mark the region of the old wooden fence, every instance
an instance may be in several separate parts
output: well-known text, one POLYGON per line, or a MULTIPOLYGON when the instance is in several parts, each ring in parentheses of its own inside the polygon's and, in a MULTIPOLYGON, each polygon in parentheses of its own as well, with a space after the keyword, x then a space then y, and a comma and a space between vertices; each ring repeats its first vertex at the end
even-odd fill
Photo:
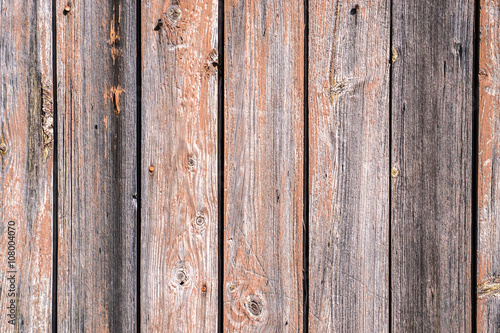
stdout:
POLYGON ((496 332, 500 330, 500 2, 486 0, 0 0, 0 332, 496 332))

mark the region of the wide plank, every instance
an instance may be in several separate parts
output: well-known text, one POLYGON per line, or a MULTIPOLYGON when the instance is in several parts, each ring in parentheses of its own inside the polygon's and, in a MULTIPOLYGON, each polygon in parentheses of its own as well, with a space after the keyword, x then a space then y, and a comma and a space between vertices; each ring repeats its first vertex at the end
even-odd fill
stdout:
POLYGON ((218 326, 218 154, 218 0, 161 1, 149 0, 141 3, 142 90, 141 149, 140 165, 141 179, 141 252, 140 320, 142 332, 217 332, 218 326))
POLYGON ((389 106, 390 2, 385 0, 367 1, 346 1, 320 0, 309 2, 309 68, 308 72, 309 92, 309 181, 310 187, 309 234, 309 328, 311 332, 389 332, 389 106))
POLYGON ((472 170, 473 60, 473 30, 474 0, 417 1, 403 0, 393 2, 392 25, 393 39, 392 102, 392 195, 391 262, 392 316, 392 332, 471 332, 471 243, 472 235, 471 194, 472 170))
POLYGON ((59 332, 136 332, 137 248, 136 220, 137 216, 137 180, 136 123, 137 119, 136 66, 136 1, 128 0, 101 1, 97 0, 56 0, 57 108, 57 131, 58 239, 57 312, 57 328, 59 332))
POLYGON ((281 0, 264 1, 250 0, 227 0, 224 4, 225 37, 224 72, 224 277, 223 285, 224 309, 224 330, 228 332, 303 332, 303 187, 304 107, 304 2, 281 0))
POLYGON ((53 249, 52 225, 53 219, 53 131, 52 24, 51 0, 22 0, 18 1, 2 1, 0 5, 0 187, 1 191, 0 206, 0 332, 51 332, 53 249))

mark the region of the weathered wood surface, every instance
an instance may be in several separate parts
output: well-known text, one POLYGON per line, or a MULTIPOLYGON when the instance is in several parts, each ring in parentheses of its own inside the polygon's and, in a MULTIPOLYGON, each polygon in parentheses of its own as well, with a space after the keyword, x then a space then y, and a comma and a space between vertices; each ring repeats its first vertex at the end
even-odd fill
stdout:
POLYGON ((309 327, 311 332, 388 332, 389 328, 389 149, 389 93, 390 3, 385 0, 354 3, 329 0, 309 1, 309 134, 310 178, 309 244, 310 248, 309 285, 309 327))
POLYGON ((302 286, 303 226, 304 64, 304 10, 302 2, 279 0, 272 1, 237 0, 225 2, 224 102, 225 106, 224 159, 224 330, 230 332, 303 332, 303 291, 302 286))
POLYGON ((142 78, 142 99, 141 214, 142 218, 141 251, 141 332, 217 332, 218 298, 218 197, 217 177, 218 51, 218 0, 162 1, 143 1, 141 10, 142 78))
POLYGON ((52 278, 52 192, 53 147, 52 70, 52 49, 51 0, 24 0, 20 1, 5 1, 0 4, 0 186, 1 190, 0 209, 0 285, 0 332, 51 332, 52 278), (15 307, 11 313, 9 308, 11 304, 15 307))
POLYGON ((392 24, 393 40, 392 100, 392 246, 391 250, 392 332, 471 332, 471 233, 472 127, 473 89, 472 85, 473 25, 474 5, 472 0, 417 1, 405 0, 393 2, 392 24))
POLYGON ((478 285, 477 332, 500 332, 500 300, 499 296, 500 284, 500 231, 499 219, 500 197, 498 174, 500 163, 500 112, 500 98, 498 94, 500 87, 500 14, 498 7, 498 1, 488 0, 481 0, 480 5, 480 36, 479 47, 479 111, 478 166, 478 262, 477 281, 478 285))
POLYGON ((137 241, 136 236, 137 194, 136 122, 136 2, 131 0, 104 1, 92 0, 58 0, 56 4, 57 54, 57 126, 58 232, 57 323, 59 332, 136 332, 136 263, 137 241))

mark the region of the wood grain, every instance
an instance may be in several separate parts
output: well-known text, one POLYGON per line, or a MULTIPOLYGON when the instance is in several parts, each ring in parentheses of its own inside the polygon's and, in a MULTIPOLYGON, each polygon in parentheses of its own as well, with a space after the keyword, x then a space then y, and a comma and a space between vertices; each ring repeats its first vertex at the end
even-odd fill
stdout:
POLYGON ((136 109, 136 2, 129 0, 100 1, 96 0, 57 0, 56 6, 57 52, 57 89, 58 213, 58 296, 57 323, 59 332, 136 332, 137 244, 136 226, 137 204, 136 109))
POLYGON ((500 115, 499 111, 500 101, 498 94, 500 79, 500 59, 499 55, 500 45, 500 13, 498 9, 498 1, 482 0, 480 4, 480 35, 479 46, 479 128, 478 151, 478 266, 477 277, 478 289, 477 332, 500 332, 500 299, 498 295, 500 271, 500 250, 498 246, 500 239, 500 222, 498 218, 500 203, 498 174, 500 163, 500 115))
POLYGON ((0 5, 0 187, 1 191, 0 206, 0 332, 48 332, 52 331, 51 318, 52 292, 52 242, 53 190, 52 185, 53 155, 52 49, 51 0, 23 0, 19 1, 3 1, 0 5), (14 306, 12 311, 7 307, 14 306))
POLYGON ((392 332, 471 332, 471 226, 472 106, 473 94, 472 82, 473 26, 474 4, 472 0, 417 1, 405 0, 393 2, 392 25, 394 54, 398 55, 393 64, 392 79, 392 218, 391 276, 392 280, 392 332))
POLYGON ((389 2, 385 0, 369 1, 344 1, 322 0, 310 2, 309 19, 309 102, 310 210, 309 215, 310 245, 309 292, 310 296, 309 328, 311 332, 389 332, 389 238, 389 71, 390 11, 389 2))
POLYGON ((218 193, 217 171, 218 85, 217 81, 218 53, 218 0, 161 1, 152 0, 142 2, 142 78, 141 197, 142 234, 141 242, 141 332, 217 332, 218 284, 218 193))
POLYGON ((304 74, 304 10, 302 2, 241 0, 225 1, 225 53, 224 57, 225 87, 224 95, 225 107, 224 158, 224 330, 228 332, 302 332, 303 300, 302 290, 303 222, 304 74))

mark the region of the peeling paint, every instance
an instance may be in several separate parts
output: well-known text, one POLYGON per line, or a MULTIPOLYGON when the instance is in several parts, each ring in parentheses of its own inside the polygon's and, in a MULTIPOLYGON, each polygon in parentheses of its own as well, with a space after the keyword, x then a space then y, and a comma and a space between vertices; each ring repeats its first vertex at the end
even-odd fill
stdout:
POLYGON ((395 62, 398 58, 398 53, 397 49, 393 47, 391 51, 391 63, 395 63, 395 62))
POLYGON ((53 128, 53 101, 52 94, 49 87, 46 86, 42 88, 42 102, 41 119, 41 123, 43 135, 43 156, 45 160, 50 154, 53 148, 54 131, 53 128))

